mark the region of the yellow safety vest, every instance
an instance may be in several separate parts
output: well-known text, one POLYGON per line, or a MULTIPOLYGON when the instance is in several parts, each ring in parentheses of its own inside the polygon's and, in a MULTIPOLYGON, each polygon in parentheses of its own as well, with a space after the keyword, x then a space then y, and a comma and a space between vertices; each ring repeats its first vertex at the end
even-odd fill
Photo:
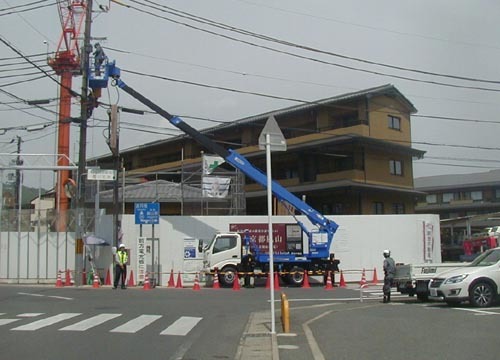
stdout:
POLYGON ((118 255, 119 263, 122 264, 126 264, 128 260, 128 255, 126 251, 118 251, 118 255))

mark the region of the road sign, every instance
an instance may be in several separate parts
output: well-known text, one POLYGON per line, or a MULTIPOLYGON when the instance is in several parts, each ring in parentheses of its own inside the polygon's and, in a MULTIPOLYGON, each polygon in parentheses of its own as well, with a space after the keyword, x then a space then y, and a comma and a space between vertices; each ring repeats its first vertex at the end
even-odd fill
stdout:
POLYGON ((116 180, 116 170, 108 169, 87 168, 87 179, 90 180, 116 180))
POLYGON ((159 218, 160 210, 159 203, 134 203, 135 217, 135 224, 159 224, 159 218))
POLYGON ((266 145, 269 145, 271 151, 286 151, 287 147, 286 141, 280 129, 274 116, 270 116, 267 121, 260 135, 258 140, 260 149, 266 149, 266 145), (267 143, 269 140, 269 144, 267 143))

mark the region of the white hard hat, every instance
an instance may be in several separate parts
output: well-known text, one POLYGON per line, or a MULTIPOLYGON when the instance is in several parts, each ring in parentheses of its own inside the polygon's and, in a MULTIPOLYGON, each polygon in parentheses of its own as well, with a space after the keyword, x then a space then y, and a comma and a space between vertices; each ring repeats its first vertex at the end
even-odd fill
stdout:
POLYGON ((385 254, 390 255, 390 250, 387 249, 383 251, 384 256, 385 254))
POLYGON ((119 248, 123 248, 121 247, 125 248, 125 246, 122 242, 119 246, 119 248))

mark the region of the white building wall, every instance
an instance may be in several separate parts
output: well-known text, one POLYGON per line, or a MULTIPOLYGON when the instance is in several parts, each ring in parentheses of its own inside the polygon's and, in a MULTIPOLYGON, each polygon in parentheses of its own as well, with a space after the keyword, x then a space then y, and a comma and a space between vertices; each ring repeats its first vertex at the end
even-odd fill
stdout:
MULTIPOLYGON (((331 250, 341 262, 339 267, 343 270, 346 281, 359 281, 362 269, 366 269, 367 281, 373 277, 373 269, 377 269, 378 279, 382 278, 383 249, 390 249, 396 262, 407 263, 426 263, 424 256, 424 223, 432 224, 434 244, 431 254, 433 262, 441 262, 439 217, 435 215, 417 215, 382 215, 328 216, 340 225, 335 236, 331 250)), ((184 258, 186 244, 192 244, 194 239, 209 241, 217 231, 229 231, 229 223, 267 223, 267 216, 163 216, 158 225, 136 225, 134 215, 124 215, 122 219, 123 243, 131 250, 130 263, 128 274, 132 270, 137 283, 137 237, 142 236, 148 238, 146 244, 150 246, 150 252, 146 254, 147 270, 154 273, 159 269, 160 274, 151 274, 162 287, 166 285, 172 270, 176 280, 179 273, 185 273, 182 278, 186 282, 192 281, 197 270, 201 269, 201 254, 196 253, 194 258, 184 258), (153 249, 153 229, 156 240, 153 249)), ((75 259, 74 234, 58 233, 21 233, 19 244, 17 232, 0 233, 0 281, 39 282, 53 282, 57 276, 57 270, 74 269, 75 259)), ((105 278, 108 269, 112 275, 112 247, 94 247, 96 265, 100 272, 101 278, 105 278)), ((112 244, 112 215, 102 216, 97 235, 107 240, 112 244)), ((276 223, 296 223, 292 216, 275 216, 272 221, 276 223)), ((302 216, 297 216, 307 227, 311 228, 306 218, 302 216)))

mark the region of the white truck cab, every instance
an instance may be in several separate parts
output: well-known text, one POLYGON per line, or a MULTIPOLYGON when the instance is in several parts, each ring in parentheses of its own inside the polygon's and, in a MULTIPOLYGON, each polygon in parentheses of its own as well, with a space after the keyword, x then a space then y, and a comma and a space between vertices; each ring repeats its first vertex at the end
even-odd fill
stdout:
POLYGON ((218 272, 220 281, 223 286, 230 286, 233 282, 235 278, 237 270, 237 265, 241 263, 242 251, 242 247, 241 236, 237 233, 217 233, 208 244, 201 247, 201 251, 203 251, 203 269, 206 273, 210 273, 216 268, 218 272))
POLYGON ((500 246, 486 251, 477 257, 473 262, 466 266, 440 273, 429 282, 429 291, 431 299, 436 299, 443 300, 450 305, 457 305, 462 302, 469 301, 473 306, 482 307, 486 307, 491 305, 499 299, 500 279, 500 246))

